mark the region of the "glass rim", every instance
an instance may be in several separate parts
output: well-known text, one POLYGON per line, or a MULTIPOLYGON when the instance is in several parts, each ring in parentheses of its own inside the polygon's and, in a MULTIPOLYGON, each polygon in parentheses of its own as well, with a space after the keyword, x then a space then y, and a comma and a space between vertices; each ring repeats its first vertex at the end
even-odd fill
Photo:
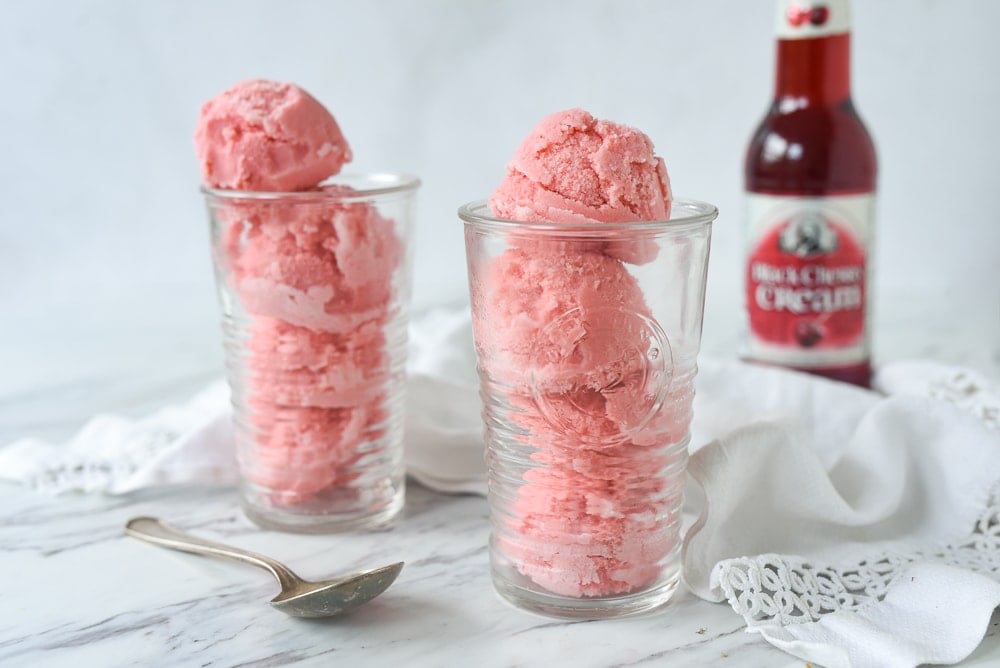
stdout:
POLYGON ((310 201, 325 199, 362 199, 376 196, 414 191, 421 185, 420 179, 413 174, 388 172, 362 173, 352 173, 348 172, 332 176, 318 184, 317 188, 337 185, 349 187, 351 190, 339 191, 324 190, 280 191, 252 191, 218 188, 201 185, 198 189, 207 197, 223 200, 244 200, 271 201, 275 200, 310 201))
POLYGON ((577 222, 554 222, 550 221, 530 222, 510 220, 493 216, 490 212, 487 200, 475 200, 459 207, 458 216, 469 226, 511 231, 518 230, 547 231, 561 233, 593 233, 627 231, 663 231, 680 232, 709 226, 718 216, 718 208, 714 205, 700 200, 690 199, 672 199, 671 218, 662 220, 619 222, 604 222, 589 220, 577 222))

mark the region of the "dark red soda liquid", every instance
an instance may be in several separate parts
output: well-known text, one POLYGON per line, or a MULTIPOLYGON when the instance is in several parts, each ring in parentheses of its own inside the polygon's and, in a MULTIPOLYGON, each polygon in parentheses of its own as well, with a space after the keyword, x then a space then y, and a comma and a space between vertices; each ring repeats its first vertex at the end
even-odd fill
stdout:
MULTIPOLYGON (((877 162, 873 141, 853 105, 850 93, 850 35, 845 33, 816 39, 778 40, 778 47, 774 99, 768 112, 755 131, 747 151, 744 172, 746 190, 757 194, 817 197, 874 193, 876 186, 877 162)), ((871 378, 870 360, 847 366, 798 369, 868 388, 871 378)))

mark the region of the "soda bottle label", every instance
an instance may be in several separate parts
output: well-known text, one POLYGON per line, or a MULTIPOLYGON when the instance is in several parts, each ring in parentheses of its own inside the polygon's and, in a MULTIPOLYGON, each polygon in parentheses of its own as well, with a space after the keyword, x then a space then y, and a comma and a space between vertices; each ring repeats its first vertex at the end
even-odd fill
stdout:
POLYGON ((776 35, 778 39, 802 39, 823 37, 835 34, 850 32, 849 4, 847 0, 782 0, 777 3, 776 26, 776 35))
POLYGON ((874 201, 872 194, 818 198, 749 194, 748 199, 750 228, 745 283, 749 326, 748 357, 761 361, 803 368, 833 367, 863 362, 869 355, 867 312, 869 264, 868 257, 874 201))

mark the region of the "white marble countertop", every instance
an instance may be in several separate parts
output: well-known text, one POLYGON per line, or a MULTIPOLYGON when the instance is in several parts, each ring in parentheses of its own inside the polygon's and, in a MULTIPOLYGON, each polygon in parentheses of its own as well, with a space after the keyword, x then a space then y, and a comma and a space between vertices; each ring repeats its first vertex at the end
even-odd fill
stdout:
MULTIPOLYGON (((0 666, 232 665, 579 666, 800 666, 804 664, 745 631, 741 618, 724 605, 707 604, 682 590, 670 605, 649 616, 598 622, 561 621, 532 615, 511 607, 493 591, 488 572, 486 502, 479 497, 438 495, 411 483, 403 516, 384 531, 327 536, 286 535, 260 530, 243 517, 232 489, 166 488, 119 497, 80 494, 50 498, 12 484, 0 484, 0 562, 5 580, 0 592, 0 666), (123 522, 136 515, 157 515, 195 533, 275 556, 309 579, 399 560, 407 562, 398 580, 385 594, 348 617, 320 621, 292 619, 266 605, 278 586, 265 572, 249 567, 161 549, 123 536, 123 522)), ((105 342, 87 367, 59 376, 14 367, 0 386, 0 445, 24 435, 64 437, 98 409, 138 413, 188 394, 217 374, 215 352, 190 356, 187 367, 175 359, 149 360, 137 373, 120 372, 141 354, 105 342)), ((996 303, 973 310, 943 308, 935 318, 925 300, 896 300, 876 317, 876 351, 878 360, 923 357, 967 365, 1000 378, 1000 318, 996 303), (956 313, 973 314, 959 322, 956 313)), ((724 315, 707 314, 705 354, 735 355, 735 336, 724 315)), ((995 616, 984 642, 962 666, 1000 665, 1000 617, 995 616)), ((23 364, 45 369, 45 359, 30 357, 23 364)), ((25 341, 25 350, 44 349, 44 343, 25 341)))

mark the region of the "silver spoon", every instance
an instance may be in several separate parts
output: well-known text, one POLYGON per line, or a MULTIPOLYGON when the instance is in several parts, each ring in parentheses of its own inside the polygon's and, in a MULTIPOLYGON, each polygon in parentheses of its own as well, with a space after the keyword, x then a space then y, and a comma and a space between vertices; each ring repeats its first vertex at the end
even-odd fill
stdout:
POLYGON ((288 615, 299 617, 329 617, 349 611, 375 598, 391 585, 403 567, 403 561, 378 568, 320 582, 309 582, 299 577, 284 565, 266 556, 192 536, 156 518, 138 517, 128 520, 124 530, 127 535, 170 549, 245 562, 265 569, 272 573, 281 586, 281 591, 269 604, 288 615))

